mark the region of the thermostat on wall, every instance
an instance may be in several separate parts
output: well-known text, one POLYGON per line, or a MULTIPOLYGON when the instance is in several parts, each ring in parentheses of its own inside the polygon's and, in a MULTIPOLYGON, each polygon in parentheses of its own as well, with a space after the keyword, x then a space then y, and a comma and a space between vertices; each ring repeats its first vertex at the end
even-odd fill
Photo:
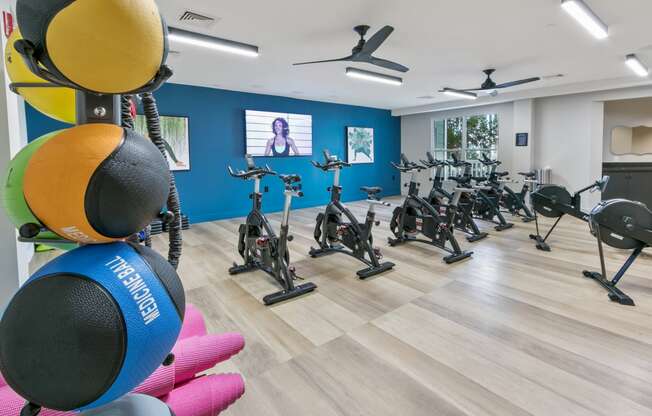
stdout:
POLYGON ((529 137, 529 133, 517 133, 516 136, 516 146, 525 147, 523 146, 528 146, 529 137))

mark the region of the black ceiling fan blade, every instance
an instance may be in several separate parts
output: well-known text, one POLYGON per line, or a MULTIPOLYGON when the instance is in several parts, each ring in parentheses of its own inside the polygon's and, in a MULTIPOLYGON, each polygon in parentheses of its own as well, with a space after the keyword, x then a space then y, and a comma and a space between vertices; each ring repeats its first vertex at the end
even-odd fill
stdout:
POLYGON ((409 71, 409 68, 395 62, 379 58, 371 57, 367 62, 374 65, 382 67, 388 69, 405 73, 409 71))
POLYGON ((542 79, 539 77, 532 77, 534 78, 529 78, 521 80, 509 82, 497 85, 494 87, 497 89, 507 88, 525 84, 538 81, 542 79))
POLYGON ((366 42, 362 49, 362 53, 368 54, 370 55, 374 53, 386 40, 390 36, 395 29, 391 26, 386 25, 382 28, 371 37, 366 42))
POLYGON ((292 65, 296 66, 312 64, 335 62, 350 61, 352 57, 353 56, 349 56, 347 57, 327 60, 313 61, 307 62, 295 63, 292 65))

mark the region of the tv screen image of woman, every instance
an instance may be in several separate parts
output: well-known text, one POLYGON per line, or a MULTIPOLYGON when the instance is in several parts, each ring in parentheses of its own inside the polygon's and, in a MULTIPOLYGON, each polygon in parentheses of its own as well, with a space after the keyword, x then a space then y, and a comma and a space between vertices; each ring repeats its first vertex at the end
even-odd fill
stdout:
POLYGON ((246 110, 246 117, 247 154, 254 156, 277 157, 302 156, 312 156, 312 116, 284 113, 254 111, 246 110))

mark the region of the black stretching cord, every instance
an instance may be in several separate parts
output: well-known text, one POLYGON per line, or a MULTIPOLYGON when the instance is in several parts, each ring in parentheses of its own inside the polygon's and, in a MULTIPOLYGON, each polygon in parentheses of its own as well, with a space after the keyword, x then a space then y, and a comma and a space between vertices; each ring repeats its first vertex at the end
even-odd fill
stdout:
MULTIPOLYGON (((174 219, 169 225, 169 245, 168 260, 173 267, 177 270, 182 251, 182 222, 179 197, 174 176, 170 171, 169 178, 170 187, 167 203, 167 209, 174 214, 174 219)), ((167 155, 165 149, 164 141, 161 134, 160 119, 158 110, 155 98, 151 92, 142 94, 143 108, 147 123, 148 132, 150 139, 157 147, 161 151, 167 163, 167 155)))

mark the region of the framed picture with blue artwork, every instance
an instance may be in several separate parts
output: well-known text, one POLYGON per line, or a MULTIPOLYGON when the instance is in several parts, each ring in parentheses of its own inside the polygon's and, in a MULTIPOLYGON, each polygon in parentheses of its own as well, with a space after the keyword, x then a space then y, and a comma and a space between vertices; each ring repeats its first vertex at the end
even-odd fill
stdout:
POLYGON ((365 164, 374 163, 374 129, 365 127, 347 127, 347 161, 351 164, 365 164))

